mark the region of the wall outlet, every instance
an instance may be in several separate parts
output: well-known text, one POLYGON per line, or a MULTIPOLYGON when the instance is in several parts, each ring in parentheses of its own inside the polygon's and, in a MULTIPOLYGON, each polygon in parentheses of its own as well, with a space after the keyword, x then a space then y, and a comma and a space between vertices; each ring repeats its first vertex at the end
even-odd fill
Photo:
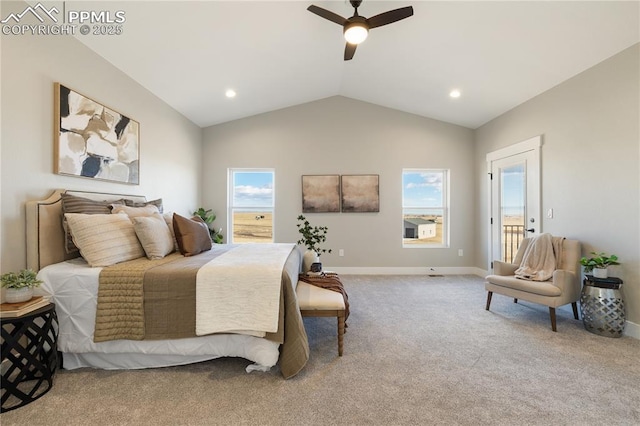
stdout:
POLYGON ((463 249, 459 249, 458 252, 458 256, 462 257, 463 255, 463 249))
POLYGON ((342 257, 344 256, 344 249, 339 249, 339 256, 342 257))

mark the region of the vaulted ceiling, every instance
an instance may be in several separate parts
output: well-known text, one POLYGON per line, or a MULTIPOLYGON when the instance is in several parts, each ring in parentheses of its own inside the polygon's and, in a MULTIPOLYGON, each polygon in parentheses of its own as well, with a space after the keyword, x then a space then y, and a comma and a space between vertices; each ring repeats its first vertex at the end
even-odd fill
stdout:
POLYGON ((344 41, 341 27, 305 10, 311 3, 346 17, 353 15, 353 9, 347 1, 208 1, 66 2, 76 8, 126 11, 122 34, 110 36, 75 35, 81 41, 195 123, 203 127, 332 96, 340 95, 472 128, 476 128, 505 112, 632 45, 640 41, 640 3, 633 1, 618 2, 568 1, 437 2, 412 0, 384 1, 364 0, 358 14, 368 17, 403 6, 414 6, 414 17, 371 30, 368 39, 359 46, 353 61, 343 61, 344 41), (452 89, 459 89, 462 95, 455 100, 448 95, 452 89), (229 87, 238 93, 232 100, 224 96, 229 87))

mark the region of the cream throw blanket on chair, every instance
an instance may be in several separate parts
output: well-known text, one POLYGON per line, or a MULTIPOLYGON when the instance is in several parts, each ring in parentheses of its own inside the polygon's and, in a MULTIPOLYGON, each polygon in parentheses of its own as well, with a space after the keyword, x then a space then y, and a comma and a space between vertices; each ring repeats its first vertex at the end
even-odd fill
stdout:
POLYGON ((560 268, 559 262, 562 257, 562 249, 563 237, 552 237, 551 234, 546 233, 533 238, 525 249, 520 267, 516 270, 514 274, 517 278, 535 281, 546 281, 553 277, 553 271, 560 268))

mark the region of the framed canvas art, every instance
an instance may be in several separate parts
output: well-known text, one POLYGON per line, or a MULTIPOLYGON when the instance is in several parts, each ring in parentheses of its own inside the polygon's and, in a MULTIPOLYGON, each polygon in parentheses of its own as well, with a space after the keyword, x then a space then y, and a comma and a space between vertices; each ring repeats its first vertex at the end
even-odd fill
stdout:
POLYGON ((341 175, 341 190, 342 198, 341 202, 342 208, 342 212, 379 212, 379 175, 341 175))
POLYGON ((307 213, 340 212, 340 175, 302 175, 302 212, 307 213))
POLYGON ((139 184, 139 123, 134 120, 59 83, 55 83, 54 154, 54 173, 135 185, 139 184))

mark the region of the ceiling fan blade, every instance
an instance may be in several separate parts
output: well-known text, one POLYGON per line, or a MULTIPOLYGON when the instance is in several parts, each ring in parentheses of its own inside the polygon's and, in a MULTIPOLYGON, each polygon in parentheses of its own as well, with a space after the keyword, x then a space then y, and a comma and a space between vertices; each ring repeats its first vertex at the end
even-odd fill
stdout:
POLYGON ((336 23, 343 26, 347 23, 347 19, 344 18, 332 12, 314 5, 312 5, 307 8, 307 10, 319 16, 336 23))
POLYGON ((409 17, 413 15, 413 9, 412 6, 401 8, 382 13, 367 19, 370 29, 378 27, 392 23, 409 17))
POLYGON ((355 53, 357 46, 357 44, 346 43, 344 55, 344 59, 345 61, 350 60, 352 59, 355 53))

